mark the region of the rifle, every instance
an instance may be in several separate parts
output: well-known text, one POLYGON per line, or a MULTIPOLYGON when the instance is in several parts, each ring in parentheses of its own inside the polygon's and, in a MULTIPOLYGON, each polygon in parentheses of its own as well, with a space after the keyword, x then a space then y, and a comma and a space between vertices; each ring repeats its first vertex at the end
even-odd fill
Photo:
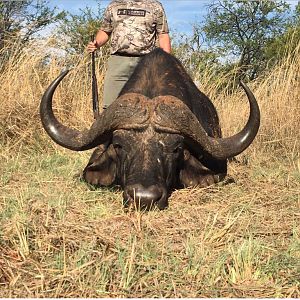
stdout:
MULTIPOLYGON (((99 115, 99 106, 98 91, 97 80, 95 72, 95 51, 91 53, 92 62, 91 66, 92 82, 92 103, 94 118, 95 120, 99 115)), ((94 36, 91 36, 92 41, 94 41, 94 36)))

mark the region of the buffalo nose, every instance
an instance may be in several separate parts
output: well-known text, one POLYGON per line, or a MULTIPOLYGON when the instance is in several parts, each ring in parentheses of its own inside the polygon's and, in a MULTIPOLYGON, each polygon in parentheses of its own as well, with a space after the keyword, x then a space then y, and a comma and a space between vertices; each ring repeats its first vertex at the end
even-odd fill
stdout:
POLYGON ((129 202, 133 202, 135 206, 139 209, 144 209, 148 210, 152 208, 156 205, 161 209, 164 209, 167 205, 166 198, 167 200, 165 189, 156 185, 152 185, 147 187, 142 186, 144 185, 134 184, 136 185, 127 186, 125 189, 124 193, 124 197, 125 203, 129 204, 129 202))

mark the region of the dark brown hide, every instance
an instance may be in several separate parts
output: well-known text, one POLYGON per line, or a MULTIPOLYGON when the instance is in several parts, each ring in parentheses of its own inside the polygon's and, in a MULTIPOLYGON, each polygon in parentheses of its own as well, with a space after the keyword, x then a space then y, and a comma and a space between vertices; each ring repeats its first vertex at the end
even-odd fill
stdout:
POLYGON ((162 209, 168 205, 168 196, 173 189, 193 185, 206 186, 224 179, 227 171, 227 159, 241 153, 251 144, 257 133, 260 122, 260 114, 258 105, 254 96, 248 87, 241 83, 248 97, 250 105, 250 113, 248 121, 242 131, 231 137, 222 138, 217 112, 211 101, 201 92, 197 88, 178 60, 174 57, 158 49, 143 58, 121 92, 119 97, 94 122, 89 130, 79 131, 66 127, 57 120, 52 111, 52 100, 55 89, 67 73, 62 73, 49 87, 43 96, 40 109, 42 123, 46 131, 55 142, 71 150, 80 151, 97 147, 84 171, 84 179, 91 184, 98 186, 120 185, 124 190, 124 204, 132 202, 137 206, 148 209, 154 205, 162 209))

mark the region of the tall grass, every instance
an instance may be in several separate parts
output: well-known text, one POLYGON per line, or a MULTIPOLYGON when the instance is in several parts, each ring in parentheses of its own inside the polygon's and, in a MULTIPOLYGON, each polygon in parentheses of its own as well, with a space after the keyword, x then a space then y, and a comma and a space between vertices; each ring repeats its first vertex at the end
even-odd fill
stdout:
MULTIPOLYGON (((300 146, 300 133, 299 128, 300 116, 299 112, 300 108, 300 97, 299 99, 300 85, 299 75, 300 69, 300 43, 293 53, 288 54, 284 61, 279 64, 269 73, 263 75, 250 83, 250 87, 254 93, 258 101, 261 112, 261 126, 257 137, 254 143, 251 147, 251 151, 257 156, 269 156, 272 152, 274 157, 289 156, 292 160, 299 156, 300 146)), ((231 86, 230 78, 233 74, 226 74, 220 78, 215 78, 215 74, 208 69, 206 72, 198 74, 197 78, 202 88, 212 99, 218 109, 222 125, 224 136, 228 136, 239 130, 243 125, 248 116, 248 104, 246 98, 246 94, 241 90, 233 93, 226 86, 231 86), (223 92, 219 93, 219 86, 224 86, 223 92)), ((248 157, 250 152, 246 152, 248 157)))
MULTIPOLYGON (((39 117, 39 104, 42 96, 50 82, 56 78, 62 70, 69 69, 72 70, 55 93, 55 109, 58 116, 63 119, 68 124, 75 126, 87 126, 92 122, 91 103, 91 87, 90 64, 90 56, 86 53, 79 56, 64 58, 61 52, 54 51, 51 47, 54 41, 50 40, 46 42, 32 44, 26 49, 19 48, 15 51, 6 64, 3 71, 0 75, 1 89, 0 96, 3 101, 0 110, 1 143, 8 143, 13 146, 23 143, 28 144, 35 143, 36 139, 40 140, 42 135, 39 117)), ((97 76, 100 88, 99 95, 101 102, 103 74, 105 70, 104 58, 100 57, 97 61, 97 76)))

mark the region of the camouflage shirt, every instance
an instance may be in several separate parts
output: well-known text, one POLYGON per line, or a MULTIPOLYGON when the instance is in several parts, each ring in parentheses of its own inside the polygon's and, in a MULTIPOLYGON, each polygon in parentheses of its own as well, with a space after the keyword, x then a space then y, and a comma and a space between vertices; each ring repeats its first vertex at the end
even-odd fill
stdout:
POLYGON ((114 54, 115 52, 134 55, 142 55, 148 53, 157 47, 157 36, 161 33, 168 33, 168 26, 165 13, 161 3, 155 0, 113 0, 108 6, 104 14, 101 30, 111 34, 110 38, 111 42, 111 53, 114 54))

